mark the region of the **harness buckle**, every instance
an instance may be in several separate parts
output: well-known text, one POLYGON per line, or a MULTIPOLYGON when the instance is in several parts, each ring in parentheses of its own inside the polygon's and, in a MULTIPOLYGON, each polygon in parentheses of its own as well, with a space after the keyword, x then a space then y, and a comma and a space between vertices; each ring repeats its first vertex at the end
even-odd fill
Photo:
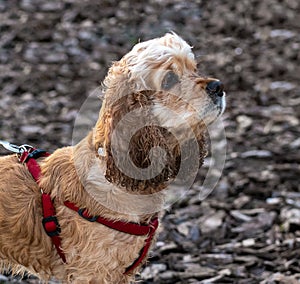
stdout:
POLYGON ((84 208, 79 208, 81 209, 77 209, 79 210, 77 211, 80 216, 90 222, 94 222, 97 221, 97 220, 99 216, 90 216, 86 213, 86 209, 84 208))
POLYGON ((44 217, 42 221, 43 226, 45 230, 45 231, 49 237, 57 236, 59 235, 61 231, 57 218, 54 216, 50 216, 48 217, 44 217))

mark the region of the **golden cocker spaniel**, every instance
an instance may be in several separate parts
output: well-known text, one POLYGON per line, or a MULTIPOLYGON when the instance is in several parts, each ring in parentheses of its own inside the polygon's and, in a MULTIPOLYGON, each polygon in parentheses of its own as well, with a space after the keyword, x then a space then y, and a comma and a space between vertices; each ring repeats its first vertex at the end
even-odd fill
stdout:
MULTIPOLYGON (((82 215, 82 211, 73 210, 66 206, 66 202, 72 203, 74 208, 83 208, 90 215, 121 226, 138 226, 151 223, 163 207, 164 195, 168 186, 180 173, 185 161, 196 157, 196 169, 201 165, 206 154, 205 141, 205 125, 209 124, 222 114, 225 107, 225 96, 222 83, 218 80, 198 75, 194 55, 189 45, 177 35, 169 33, 162 37, 136 44, 132 50, 110 68, 103 84, 104 90, 104 99, 98 120, 93 131, 77 145, 59 149, 49 156, 36 159, 42 173, 36 183, 25 163, 20 163, 18 155, 11 155, 0 158, 0 262, 3 269, 10 269, 15 273, 27 271, 46 281, 53 278, 66 283, 88 283, 111 284, 131 283, 146 258, 141 253, 147 254, 148 246, 153 242, 148 233, 139 235, 123 232, 82 215), (59 226, 60 249, 65 257, 63 261, 51 239, 46 233, 42 223, 44 209, 41 199, 41 191, 51 197, 59 226)), ((182 171, 184 176, 188 176, 192 170, 192 163, 182 171)))

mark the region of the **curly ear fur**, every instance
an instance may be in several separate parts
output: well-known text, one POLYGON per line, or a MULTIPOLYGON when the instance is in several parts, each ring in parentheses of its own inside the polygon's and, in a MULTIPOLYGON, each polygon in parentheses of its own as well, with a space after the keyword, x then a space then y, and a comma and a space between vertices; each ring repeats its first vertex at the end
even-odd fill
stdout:
MULTIPOLYGON (((105 147, 106 172, 105 176, 108 181, 132 191, 137 191, 141 193, 147 193, 162 190, 161 186, 172 177, 176 175, 178 169, 180 164, 180 154, 176 145, 174 137, 164 129, 156 125, 154 119, 150 126, 146 121, 151 115, 149 112, 153 91, 144 91, 126 96, 124 96, 118 100, 103 114, 102 118, 96 127, 96 136, 98 136, 98 145, 96 142, 96 147, 105 147), (151 166, 151 161, 163 165, 160 173, 156 175, 150 171, 149 173, 152 178, 141 179, 130 176, 124 172, 122 165, 130 164, 137 169, 145 169, 151 166), (143 127, 139 129, 132 135, 129 134, 130 130, 136 123, 125 116, 131 113, 136 110, 140 115, 139 119, 146 120, 142 123, 143 127), (163 149, 164 155, 158 156, 161 151, 155 155, 150 151, 156 147, 163 149), (122 119, 128 128, 121 131, 117 129, 118 125, 122 119), (98 135, 103 135, 101 143, 98 135), (128 146, 123 144, 129 139, 128 146), (116 138, 112 141, 112 135, 116 138), (116 161, 116 154, 119 161, 116 161)), ((153 169, 155 172, 156 166, 152 164, 153 169)))
MULTIPOLYGON (((105 176, 108 181, 125 188, 128 190, 142 194, 147 194, 160 191, 166 187, 169 180, 175 178, 178 173, 181 163, 180 145, 175 136, 166 129, 160 126, 151 115, 151 109, 152 99, 155 94, 155 91, 142 91, 137 93, 124 96, 119 99, 110 106, 106 105, 96 126, 96 148, 101 147, 105 149, 106 172, 105 176), (126 173, 126 165, 133 165, 136 169, 138 177, 139 171, 148 167, 152 168, 153 172, 149 172, 149 178, 141 179, 126 173), (132 135, 130 135, 130 130, 137 122, 125 116, 135 111, 141 115, 137 118, 142 120, 141 124, 146 125, 139 129, 132 135), (121 121, 129 129, 117 129, 118 125, 121 121), (161 169, 158 174, 154 173, 157 168, 161 169), (158 147, 162 150, 160 151, 152 151, 158 147), (126 140, 129 140, 128 146, 124 145, 126 140), (147 123, 150 117, 151 124, 147 123), (111 141, 114 134, 114 142, 111 141)), ((201 166, 206 153, 205 141, 202 128, 200 132, 195 129, 199 147, 199 166, 201 166)), ((196 153, 188 153, 192 156, 196 153)))

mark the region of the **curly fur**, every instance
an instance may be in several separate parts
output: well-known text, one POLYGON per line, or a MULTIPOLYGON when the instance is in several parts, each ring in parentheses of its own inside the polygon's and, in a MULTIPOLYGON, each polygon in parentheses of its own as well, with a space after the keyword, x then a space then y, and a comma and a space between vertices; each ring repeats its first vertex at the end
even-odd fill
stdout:
MULTIPOLYGON (((132 282, 139 268, 129 275, 123 275, 124 271, 138 256, 146 237, 139 237, 115 231, 100 224, 88 222, 63 205, 66 200, 88 209, 91 215, 99 215, 114 220, 121 220, 129 222, 148 222, 153 215, 149 210, 158 211, 162 209, 164 198, 163 193, 172 179, 177 176, 181 163, 181 148, 185 145, 188 150, 192 138, 196 137, 199 149, 199 165, 200 167, 206 154, 205 139, 205 123, 209 123, 222 113, 224 106, 216 106, 205 90, 207 83, 215 79, 199 77, 196 72, 196 63, 190 46, 176 34, 168 34, 163 37, 137 44, 134 48, 119 61, 114 63, 104 81, 104 101, 94 130, 77 145, 56 150, 52 155, 39 161, 42 172, 39 186, 32 178, 25 165, 19 163, 17 157, 13 155, 0 158, 0 268, 17 273, 28 271, 47 281, 53 277, 65 283, 77 283, 124 284, 132 282), (66 256, 67 264, 63 263, 42 226, 41 189, 50 194, 54 201, 58 220, 61 227, 62 248, 66 256), (149 202, 134 202, 133 198, 150 195, 149 202), (168 72, 172 72, 169 86, 165 76, 168 72), (127 174, 127 168, 135 169, 127 174), (127 212, 121 210, 125 205, 127 212), (105 202, 112 207, 104 206, 105 202), (135 125, 143 125, 136 129, 135 125), (141 178, 144 174, 147 178, 141 178)), ((191 150, 185 158, 195 155, 191 150)))

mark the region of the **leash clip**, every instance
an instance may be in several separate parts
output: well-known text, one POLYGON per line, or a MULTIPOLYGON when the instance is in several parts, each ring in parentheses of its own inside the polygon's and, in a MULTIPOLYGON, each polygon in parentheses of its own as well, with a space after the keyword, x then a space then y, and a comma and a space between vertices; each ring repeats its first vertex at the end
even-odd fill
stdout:
POLYGON ((29 154, 35 150, 35 148, 30 145, 26 144, 24 144, 20 146, 16 145, 6 141, 0 140, 0 145, 1 145, 6 149, 9 151, 17 154, 19 161, 23 163, 25 158, 28 156, 23 153, 25 153, 29 154))
POLYGON ((6 141, 0 140, 0 145, 1 145, 6 149, 14 153, 21 154, 26 151, 31 150, 29 149, 33 149, 33 147, 29 145, 25 144, 24 144, 20 146, 18 146, 6 141))

